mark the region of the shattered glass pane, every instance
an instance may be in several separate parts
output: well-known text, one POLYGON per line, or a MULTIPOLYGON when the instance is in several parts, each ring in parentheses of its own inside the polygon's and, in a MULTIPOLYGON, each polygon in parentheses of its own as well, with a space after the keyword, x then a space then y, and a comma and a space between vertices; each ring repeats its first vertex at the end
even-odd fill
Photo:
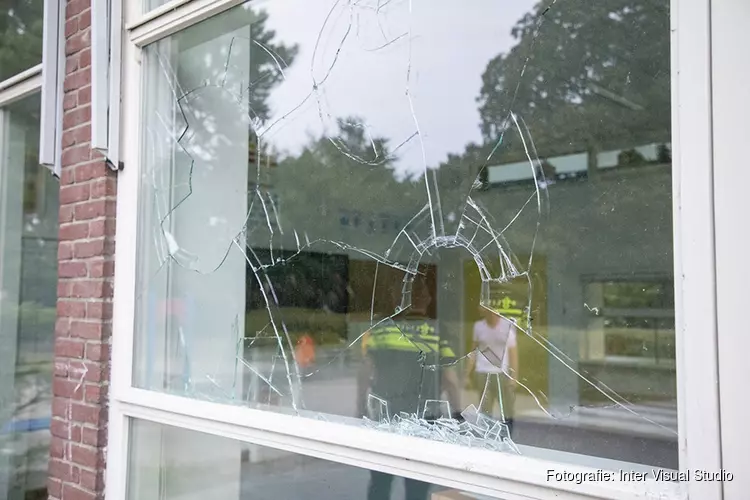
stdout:
POLYGON ((668 1, 629 0, 513 2, 330 1, 270 0, 243 4, 145 48, 145 64, 135 382, 139 387, 486 449, 537 454, 548 449, 674 468, 677 464, 671 193, 669 18, 668 1))

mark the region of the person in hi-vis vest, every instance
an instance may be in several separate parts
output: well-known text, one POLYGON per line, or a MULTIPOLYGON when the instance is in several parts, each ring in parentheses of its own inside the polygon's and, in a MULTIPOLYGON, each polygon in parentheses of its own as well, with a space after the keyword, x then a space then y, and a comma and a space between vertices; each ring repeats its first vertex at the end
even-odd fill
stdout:
MULTIPOLYGON (((392 321, 387 320, 376 326, 363 337, 363 350, 364 358, 359 376, 358 407, 359 415, 374 419, 383 418, 382 413, 373 414, 373 408, 368 408, 368 395, 372 395, 383 401, 390 419, 402 412, 428 420, 444 417, 445 408, 429 402, 447 399, 452 414, 460 413, 458 380, 454 368, 450 365, 456 361, 455 352, 447 340, 441 337, 435 320, 428 317, 428 308, 433 298, 423 275, 417 274, 412 285, 411 306, 393 317, 392 321)), ((390 500, 393 475, 372 471, 368 491, 368 500, 390 500)), ((427 500, 429 484, 416 480, 405 479, 406 500, 427 500)), ((400 303, 401 294, 399 289, 393 292, 394 306, 400 303)), ((376 410, 382 412, 382 406, 376 410)))

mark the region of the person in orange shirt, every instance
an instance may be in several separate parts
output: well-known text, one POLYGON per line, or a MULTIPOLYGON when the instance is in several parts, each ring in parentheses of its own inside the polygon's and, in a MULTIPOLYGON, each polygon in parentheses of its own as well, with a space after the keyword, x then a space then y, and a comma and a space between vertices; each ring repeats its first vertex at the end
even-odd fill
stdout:
POLYGON ((295 358, 300 368, 307 369, 315 363, 316 355, 315 344, 313 338, 308 334, 304 334, 298 341, 295 350, 295 358))

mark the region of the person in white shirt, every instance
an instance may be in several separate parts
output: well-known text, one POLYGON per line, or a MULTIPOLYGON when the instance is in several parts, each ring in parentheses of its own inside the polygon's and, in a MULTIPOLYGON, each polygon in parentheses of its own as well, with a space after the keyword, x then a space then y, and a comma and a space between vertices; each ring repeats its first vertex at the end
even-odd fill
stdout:
POLYGON ((495 403, 498 402, 501 416, 511 431, 513 423, 513 414, 515 387, 515 380, 518 376, 518 356, 516 344, 516 326, 514 322, 481 305, 479 311, 482 319, 474 324, 473 331, 473 349, 474 355, 469 358, 468 371, 470 381, 473 370, 474 387, 479 391, 480 399, 479 410, 489 415, 493 413, 495 403))

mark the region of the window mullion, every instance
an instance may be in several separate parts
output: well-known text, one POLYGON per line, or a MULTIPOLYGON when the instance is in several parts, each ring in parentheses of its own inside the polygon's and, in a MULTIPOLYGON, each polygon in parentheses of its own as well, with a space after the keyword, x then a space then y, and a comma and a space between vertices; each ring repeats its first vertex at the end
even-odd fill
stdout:
POLYGON ((246 0, 196 0, 190 1, 179 0, 168 3, 143 17, 127 25, 127 29, 130 35, 130 41, 138 47, 142 47, 222 12, 244 2, 246 0))
POLYGON ((0 83, 0 106, 4 106, 27 96, 40 90, 42 83, 41 68, 41 64, 29 69, 11 78, 0 83))
MULTIPOLYGON (((676 348, 680 466, 682 470, 697 469, 716 471, 721 469, 719 430, 715 258, 714 241, 712 182, 711 105, 710 0, 671 0, 672 45, 672 129, 674 149, 673 188, 676 348)), ((685 486, 690 499, 722 499, 721 484, 717 482, 690 481, 685 486)))

